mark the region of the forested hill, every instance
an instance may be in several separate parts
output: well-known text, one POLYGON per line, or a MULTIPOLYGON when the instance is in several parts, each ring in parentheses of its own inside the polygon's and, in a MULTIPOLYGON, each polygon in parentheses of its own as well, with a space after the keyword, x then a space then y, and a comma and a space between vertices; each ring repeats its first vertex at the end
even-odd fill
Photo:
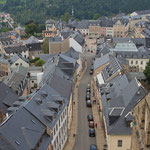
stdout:
POLYGON ((58 18, 66 12, 68 12, 71 14, 72 5, 74 7, 75 17, 79 19, 92 19, 94 15, 98 13, 102 16, 111 16, 115 14, 117 14, 121 12, 130 13, 136 10, 143 10, 150 9, 150 0, 7 0, 7 1, 3 6, 1 11, 5 11, 6 12, 11 13, 15 20, 23 24, 24 23, 32 19, 33 19, 39 23, 44 23, 46 19, 54 17, 58 18))

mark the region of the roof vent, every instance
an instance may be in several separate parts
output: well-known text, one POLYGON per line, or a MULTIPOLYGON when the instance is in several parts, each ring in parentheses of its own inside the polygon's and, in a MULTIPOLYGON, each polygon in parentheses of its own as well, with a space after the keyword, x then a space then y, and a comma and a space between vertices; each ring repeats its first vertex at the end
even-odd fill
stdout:
POLYGON ((36 103, 38 104, 42 104, 42 100, 40 98, 36 98, 36 103))
POLYGON ((41 94, 43 98, 46 98, 48 95, 49 94, 45 91, 41 91, 41 94))
POLYGON ((137 95, 140 95, 140 91, 137 91, 137 95))
POLYGON ((19 146, 20 146, 20 142, 16 141, 14 142, 19 146))

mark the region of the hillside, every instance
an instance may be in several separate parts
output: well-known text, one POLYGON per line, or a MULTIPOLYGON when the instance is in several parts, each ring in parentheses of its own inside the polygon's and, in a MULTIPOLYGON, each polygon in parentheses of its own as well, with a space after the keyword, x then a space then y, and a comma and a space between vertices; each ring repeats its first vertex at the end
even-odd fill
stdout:
POLYGON ((7 1, 0 10, 3 11, 10 13, 11 13, 15 20, 23 24, 29 20, 33 19, 39 23, 44 23, 46 19, 55 17, 57 18, 64 14, 66 12, 70 12, 71 14, 72 5, 74 6, 75 16, 76 18, 81 19, 92 19, 94 15, 94 14, 98 13, 102 16, 111 16, 120 12, 130 13, 136 10, 139 10, 150 9, 150 0, 99 0, 92 0, 94 1, 88 0, 7 0, 7 1))

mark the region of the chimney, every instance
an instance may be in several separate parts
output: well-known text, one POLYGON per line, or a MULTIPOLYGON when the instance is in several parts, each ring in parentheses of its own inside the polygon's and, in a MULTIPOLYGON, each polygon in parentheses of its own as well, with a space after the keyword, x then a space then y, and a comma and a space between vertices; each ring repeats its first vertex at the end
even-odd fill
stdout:
POLYGON ((53 57, 52 61, 54 64, 55 60, 55 57, 53 57))

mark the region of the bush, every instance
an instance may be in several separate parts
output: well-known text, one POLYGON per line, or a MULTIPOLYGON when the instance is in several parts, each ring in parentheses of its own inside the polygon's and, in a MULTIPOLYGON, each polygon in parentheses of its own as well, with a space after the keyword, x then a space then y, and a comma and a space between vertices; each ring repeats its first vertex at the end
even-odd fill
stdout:
POLYGON ((34 59, 30 60, 30 63, 34 63, 40 59, 39 57, 35 57, 34 59))
POLYGON ((36 61, 35 66, 42 66, 44 63, 45 65, 45 61, 38 59, 40 60, 36 61))

